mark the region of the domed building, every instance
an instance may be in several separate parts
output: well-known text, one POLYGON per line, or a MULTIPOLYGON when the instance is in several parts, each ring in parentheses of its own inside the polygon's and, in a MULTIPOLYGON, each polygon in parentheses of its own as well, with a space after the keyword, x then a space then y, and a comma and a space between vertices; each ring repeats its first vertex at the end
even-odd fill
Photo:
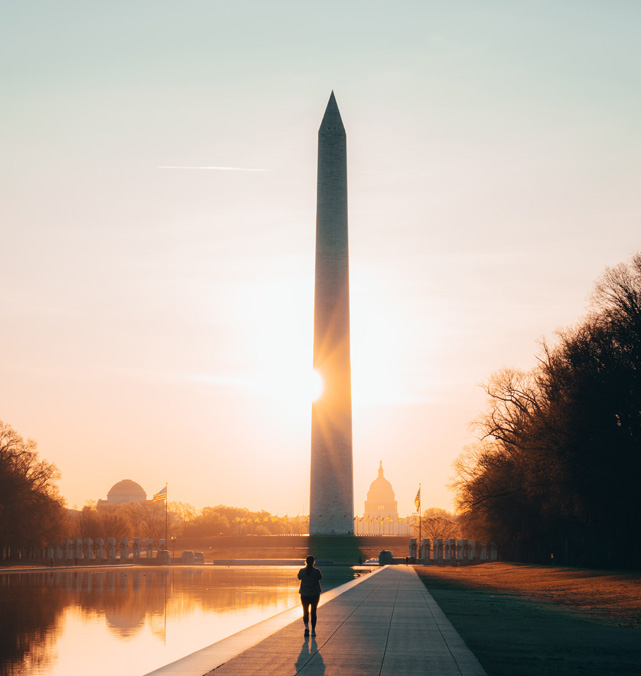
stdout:
POLYGON ((129 502, 136 502, 145 503, 147 499, 146 491, 136 482, 129 479, 125 479, 116 483, 108 492, 106 501, 100 500, 97 502, 100 504, 121 504, 129 502))
POLYGON ((372 518, 381 517, 397 519, 398 515, 397 502, 395 498, 395 494, 391 484, 384 476, 382 461, 380 461, 378 472, 378 476, 371 484, 364 505, 364 516, 372 518))
POLYGON ((392 485, 384 476, 382 461, 380 461, 377 478, 371 484, 364 505, 364 513, 362 517, 357 517, 355 521, 355 534, 360 535, 409 535, 410 524, 411 518, 399 518, 397 503, 392 485))

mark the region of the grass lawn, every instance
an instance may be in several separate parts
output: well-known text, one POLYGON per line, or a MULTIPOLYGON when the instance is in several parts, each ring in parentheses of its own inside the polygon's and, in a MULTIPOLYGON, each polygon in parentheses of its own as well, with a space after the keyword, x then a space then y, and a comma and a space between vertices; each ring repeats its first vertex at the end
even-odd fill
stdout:
POLYGON ((641 574, 637 573, 533 566, 497 563, 456 568, 429 566, 415 568, 429 591, 486 670, 489 676, 641 676, 641 574))

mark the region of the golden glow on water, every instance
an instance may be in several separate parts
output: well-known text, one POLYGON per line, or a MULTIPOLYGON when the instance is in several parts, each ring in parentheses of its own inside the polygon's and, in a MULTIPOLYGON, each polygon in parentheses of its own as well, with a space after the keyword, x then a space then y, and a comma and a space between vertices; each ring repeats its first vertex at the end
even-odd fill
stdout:
MULTIPOLYGON (((0 590, 4 619, 0 621, 0 631, 13 631, 15 636, 5 644, 15 646, 14 654, 0 654, 0 673, 10 676, 104 676, 140 676, 298 604, 297 567, 177 567, 170 568, 132 567, 117 569, 74 570, 40 573, 19 573, 0 575, 0 590)), ((325 589, 347 581, 354 576, 349 570, 328 573, 325 589)))

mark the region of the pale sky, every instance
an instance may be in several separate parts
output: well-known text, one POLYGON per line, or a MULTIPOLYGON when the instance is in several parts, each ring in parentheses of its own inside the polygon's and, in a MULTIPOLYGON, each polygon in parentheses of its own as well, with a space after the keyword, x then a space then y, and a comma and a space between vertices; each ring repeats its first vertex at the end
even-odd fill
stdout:
POLYGON ((6 0, 0 3, 1 141, 0 418, 39 443, 40 455, 60 467, 60 489, 70 507, 103 497, 115 482, 129 477, 151 494, 169 482, 169 499, 204 505, 226 504, 290 515, 309 511, 310 401, 306 386, 312 360, 313 295, 317 129, 333 89, 347 130, 350 221, 355 509, 359 514, 381 459, 403 514, 409 514, 420 481, 424 507, 451 508, 452 462, 473 438, 468 425, 485 406, 481 383, 502 366, 531 369, 539 339, 578 321, 605 266, 628 260, 641 246, 641 3, 631 0, 323 2, 289 2, 6 0))

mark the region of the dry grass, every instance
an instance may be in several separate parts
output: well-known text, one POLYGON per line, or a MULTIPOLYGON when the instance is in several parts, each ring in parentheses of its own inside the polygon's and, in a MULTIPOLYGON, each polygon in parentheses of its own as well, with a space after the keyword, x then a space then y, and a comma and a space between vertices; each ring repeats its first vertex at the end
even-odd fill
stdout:
POLYGON ((641 572, 612 571, 497 563, 491 563, 457 568, 432 566, 423 569, 430 577, 468 587, 479 589, 493 590, 516 595, 528 600, 540 603, 549 603, 561 608, 612 622, 622 626, 641 627, 641 572))
POLYGON ((592 570, 492 563, 462 567, 416 566, 417 572, 439 605, 485 668, 488 676, 631 676, 641 676, 641 574, 637 572, 592 570))

